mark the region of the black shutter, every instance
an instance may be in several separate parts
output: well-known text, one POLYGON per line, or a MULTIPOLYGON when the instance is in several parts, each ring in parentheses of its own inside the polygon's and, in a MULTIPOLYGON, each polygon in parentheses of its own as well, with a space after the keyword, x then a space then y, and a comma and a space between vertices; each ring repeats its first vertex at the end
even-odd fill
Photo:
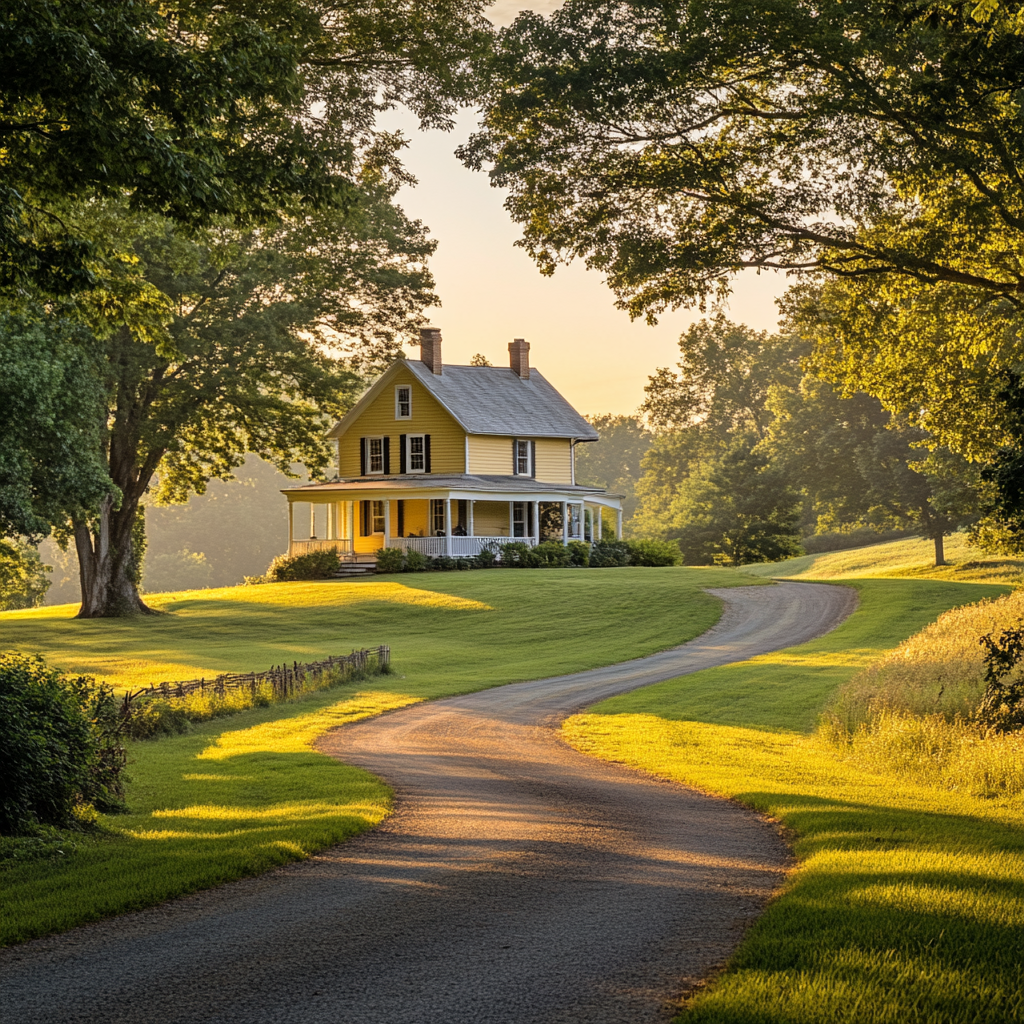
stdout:
POLYGON ((536 441, 530 441, 531 448, 530 467, 531 471, 530 473, 531 477, 536 478, 537 473, 536 468, 536 441))
POLYGON ((367 467, 366 465, 367 457, 366 453, 367 443, 367 439, 364 437, 360 439, 360 476, 365 476, 367 467))
POLYGON ((405 532, 404 525, 404 500, 397 500, 397 508, 398 536, 404 536, 405 532))
POLYGON ((403 475, 407 473, 407 435, 401 433, 399 440, 400 444, 399 455, 399 462, 400 464, 399 473, 403 475))
POLYGON ((390 438, 386 435, 383 439, 383 469, 384 475, 390 475, 390 438))
POLYGON ((512 475, 518 475, 518 439, 514 438, 512 440, 512 475))
POLYGON ((427 433, 424 437, 424 469, 425 473, 431 473, 431 436, 427 433))
POLYGON ((360 536, 364 537, 369 536, 369 509, 370 503, 364 500, 359 502, 360 508, 360 536))

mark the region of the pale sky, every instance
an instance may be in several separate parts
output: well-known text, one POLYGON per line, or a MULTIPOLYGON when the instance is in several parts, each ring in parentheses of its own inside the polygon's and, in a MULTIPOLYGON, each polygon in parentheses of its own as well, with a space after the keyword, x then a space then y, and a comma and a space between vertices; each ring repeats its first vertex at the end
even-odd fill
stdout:
MULTIPOLYGON (((553 278, 543 277, 526 254, 513 245, 520 233, 503 208, 504 193, 490 186, 487 174, 466 170, 453 154, 476 126, 476 113, 465 111, 454 132, 419 132, 414 117, 395 111, 381 122, 391 129, 400 128, 411 143, 404 153, 405 163, 419 181, 417 187, 403 189, 398 200, 408 214, 423 221, 439 244, 431 263, 443 307, 428 311, 433 324, 442 330, 445 361, 466 364, 474 353, 481 352, 495 365, 507 365, 509 341, 519 336, 531 343, 531 361, 581 413, 632 413, 643 399, 643 386, 658 366, 675 365, 680 332, 701 315, 695 310, 682 310, 662 316, 654 328, 614 308, 614 298, 599 274, 588 272, 581 263, 558 268, 553 278)), ((777 274, 746 272, 737 279, 727 315, 756 329, 775 329, 779 316, 774 300, 786 290, 786 277, 777 274)), ((546 14, 556 3, 499 1, 488 13, 494 23, 507 25, 517 11, 530 8, 546 14)))

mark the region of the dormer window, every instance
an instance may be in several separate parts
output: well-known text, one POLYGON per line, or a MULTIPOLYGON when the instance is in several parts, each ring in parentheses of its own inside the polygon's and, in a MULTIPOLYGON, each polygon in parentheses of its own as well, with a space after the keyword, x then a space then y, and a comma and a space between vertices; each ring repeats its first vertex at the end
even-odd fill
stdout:
POLYGON ((398 420, 406 420, 411 419, 411 387, 407 385, 400 385, 395 388, 395 418, 398 420))

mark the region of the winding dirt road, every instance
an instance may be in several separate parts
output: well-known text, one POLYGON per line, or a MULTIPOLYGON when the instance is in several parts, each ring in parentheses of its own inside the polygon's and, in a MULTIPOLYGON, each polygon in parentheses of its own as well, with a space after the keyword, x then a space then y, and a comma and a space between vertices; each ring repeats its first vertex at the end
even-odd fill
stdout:
POLYGON ((0 1019, 6 1024, 143 1024, 486 1024, 651 1022, 667 1020, 678 994, 724 959, 784 876, 790 857, 772 827, 733 804, 582 756, 560 742, 556 728, 562 717, 613 693, 803 642, 836 626, 855 606, 852 589, 787 583, 717 591, 727 604, 719 625, 693 642, 648 658, 566 677, 516 684, 413 707, 338 730, 323 739, 322 750, 381 775, 396 788, 398 809, 380 828, 303 863, 144 911, 3 951, 0 957, 0 1019))

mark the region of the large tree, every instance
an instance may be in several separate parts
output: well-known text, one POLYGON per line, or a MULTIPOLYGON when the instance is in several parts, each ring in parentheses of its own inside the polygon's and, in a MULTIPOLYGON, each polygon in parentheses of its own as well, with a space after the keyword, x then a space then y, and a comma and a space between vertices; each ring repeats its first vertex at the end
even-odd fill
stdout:
POLYGON ((103 354, 101 380, 106 403, 99 452, 112 483, 98 508, 74 507, 65 528, 73 536, 80 565, 83 617, 122 615, 147 611, 138 590, 140 504, 158 476, 153 501, 180 501, 203 489, 211 477, 225 478, 253 452, 287 472, 298 461, 315 474, 326 468, 331 454, 322 436, 328 423, 345 409, 364 382, 353 370, 353 346, 363 364, 388 362, 434 297, 425 261, 434 248, 419 222, 409 222, 391 202, 391 188, 370 181, 360 217, 331 210, 287 219, 270 228, 247 231, 225 226, 185 236, 167 221, 123 215, 109 231, 112 255, 101 281, 78 306, 91 319, 103 354))
POLYGON ((472 93, 469 59, 480 53, 490 35, 478 0, 371 0, 356 5, 335 0, 274 0, 201 5, 190 0, 8 0, 0 14, 0 285, 31 286, 53 295, 79 291, 94 284, 90 260, 96 241, 64 216, 66 199, 123 196, 134 209, 157 213, 185 226, 205 225, 227 215, 240 225, 271 221, 283 208, 300 201, 305 209, 346 208, 359 201, 358 174, 369 153, 382 166, 395 166, 401 138, 375 128, 375 113, 400 101, 416 112, 425 126, 448 127, 455 107, 472 93))
POLYGON ((808 270, 873 279, 885 275, 967 286, 981 302, 999 298, 1024 306, 1024 270, 1018 258, 1024 235, 1024 112, 1019 101, 1024 80, 1024 26, 1019 2, 880 3, 872 0, 570 0, 547 19, 527 12, 501 34, 490 69, 483 128, 462 152, 470 166, 489 166, 494 183, 509 190, 507 208, 524 229, 523 243, 544 270, 576 256, 605 273, 621 304, 635 316, 701 300, 727 289, 730 276, 744 267, 808 270))

